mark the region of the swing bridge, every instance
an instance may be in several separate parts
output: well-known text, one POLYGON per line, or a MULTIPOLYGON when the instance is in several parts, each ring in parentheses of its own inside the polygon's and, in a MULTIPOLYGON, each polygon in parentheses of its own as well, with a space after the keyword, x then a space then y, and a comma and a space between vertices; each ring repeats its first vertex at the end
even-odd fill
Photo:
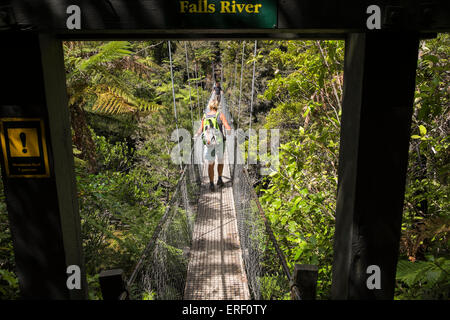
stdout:
MULTIPOLYGON (((191 161, 181 166, 181 175, 165 212, 130 277, 122 289, 115 289, 122 299, 141 299, 150 297, 163 300, 183 299, 190 300, 241 300, 271 298, 265 294, 264 284, 270 282, 276 282, 281 288, 278 298, 290 293, 293 299, 301 299, 300 287, 304 292, 304 297, 310 298, 314 297, 317 267, 310 265, 296 265, 298 276, 294 279, 254 190, 252 182, 243 159, 243 142, 245 138, 242 134, 238 137, 237 131, 231 130, 232 134, 226 140, 224 151, 223 187, 217 187, 212 193, 209 189, 208 165, 203 158, 203 145, 201 139, 196 139, 189 155, 191 161)), ((238 129, 229 109, 227 99, 222 95, 219 109, 225 116, 232 129, 238 129)), ((115 272, 107 271, 99 275, 102 288, 109 288, 106 284, 109 277, 114 277, 115 272)), ((222 66, 212 66, 214 78, 223 80, 222 66)), ((171 71, 173 70, 170 41, 168 42, 171 71)), ((178 119, 175 96, 174 97, 174 111, 178 129, 178 119)), ((253 70, 252 93, 254 89, 255 65, 254 61, 253 70)), ((240 115, 240 100, 238 108, 232 108, 240 115)), ((191 120, 193 120, 192 99, 191 100, 191 120)), ((250 103, 251 111, 253 106, 253 93, 250 103)), ((188 66, 188 54, 186 48, 186 65, 188 66)), ((209 101, 216 98, 213 91, 209 101)), ((103 296, 108 297, 109 292, 103 292, 103 296)), ((255 56, 257 47, 255 40, 255 56)))
MULTIPOLYGON (((263 298, 261 285, 264 279, 275 279, 284 289, 287 294, 292 284, 293 297, 300 299, 300 293, 292 281, 291 273, 276 240, 255 192, 245 164, 229 163, 230 152, 236 152, 237 144, 235 149, 225 148, 223 179, 225 185, 213 192, 209 191, 209 179, 206 165, 200 164, 202 142, 198 141, 191 154, 191 164, 185 164, 171 200, 151 239, 127 284, 131 298, 138 298, 151 292, 155 293, 157 299, 220 300, 232 300, 259 299, 263 298)), ((222 109, 231 124, 230 114, 227 109, 225 99, 222 99, 222 109)), ((306 270, 314 270, 314 266, 306 266, 306 270)))

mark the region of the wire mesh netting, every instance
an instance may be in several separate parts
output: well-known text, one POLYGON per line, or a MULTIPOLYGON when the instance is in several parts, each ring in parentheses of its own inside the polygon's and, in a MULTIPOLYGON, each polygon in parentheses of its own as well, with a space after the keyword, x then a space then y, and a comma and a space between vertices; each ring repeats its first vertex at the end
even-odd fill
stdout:
POLYGON ((170 202, 164 214, 140 260, 128 282, 129 298, 134 299, 178 300, 183 298, 189 259, 189 252, 192 242, 192 237, 200 190, 200 166, 194 162, 195 153, 191 154, 191 163, 184 166, 183 172, 170 202))
POLYGON ((280 299, 289 298, 290 287, 289 282, 290 277, 282 264, 270 237, 270 232, 261 211, 251 180, 243 164, 236 163, 232 165, 233 169, 233 194, 241 247, 244 262, 250 291, 253 299, 280 299))
MULTIPOLYGON (((290 275, 281 252, 276 250, 276 242, 269 224, 266 220, 253 186, 251 179, 246 168, 244 159, 246 140, 246 136, 242 130, 233 130, 232 136, 227 141, 227 149, 231 160, 229 164, 233 185, 233 195, 243 260, 244 261, 249 288, 253 299, 288 299, 290 291, 290 275)), ((226 99, 222 97, 221 108, 231 126, 234 122, 228 107, 226 99)))

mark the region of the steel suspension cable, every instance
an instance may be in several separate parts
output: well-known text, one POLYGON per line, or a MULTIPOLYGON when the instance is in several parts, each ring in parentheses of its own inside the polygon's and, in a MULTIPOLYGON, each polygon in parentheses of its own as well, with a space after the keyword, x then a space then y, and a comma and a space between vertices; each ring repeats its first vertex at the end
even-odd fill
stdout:
POLYGON ((238 105, 238 114, 237 125, 237 129, 239 128, 240 116, 241 101, 242 91, 243 72, 244 63, 245 47, 245 41, 243 41, 242 56, 241 66, 240 85, 240 89, 238 105))
POLYGON ((196 60, 195 69, 196 83, 197 99, 197 106, 199 114, 199 118, 201 118, 200 103, 199 91, 198 78, 197 62, 196 60))
MULTIPOLYGON (((170 64, 171 78, 172 88, 172 92, 174 109, 174 113, 176 125, 177 135, 177 143, 179 151, 178 155, 181 156, 180 140, 179 135, 178 120, 176 104, 175 90, 174 85, 173 68, 173 64, 171 50, 171 41, 168 41, 168 47, 170 64)), ((182 163, 180 160, 180 167, 182 170, 182 163)))
POLYGON ((249 147, 247 159, 247 166, 248 166, 250 158, 250 141, 252 125, 252 116, 253 110, 254 96, 255 76, 256 59, 257 49, 257 40, 255 40, 254 52, 253 71, 252 79, 251 94, 250 110, 249 121, 249 147))
POLYGON ((234 94, 236 85, 237 67, 238 58, 237 54, 235 60, 234 72, 234 76, 232 82, 232 91, 231 93, 235 96, 231 100, 234 106, 236 102, 236 95, 234 94))
POLYGON ((187 74, 188 78, 189 94, 189 98, 190 110, 191 116, 192 130, 194 130, 194 122, 193 118, 192 101, 191 93, 190 76, 188 59, 187 42, 185 42, 185 48, 186 62, 187 74))
MULTIPOLYGON (((203 91, 202 94, 202 96, 204 100, 203 103, 204 103, 203 105, 205 109, 206 109, 208 101, 207 98, 208 100, 208 95, 206 92, 206 96, 203 91)), ((202 81, 202 87, 203 89, 203 84, 204 82, 204 91, 208 90, 207 89, 207 88, 206 81, 207 83, 206 71, 205 72, 205 76, 204 81, 202 81)))

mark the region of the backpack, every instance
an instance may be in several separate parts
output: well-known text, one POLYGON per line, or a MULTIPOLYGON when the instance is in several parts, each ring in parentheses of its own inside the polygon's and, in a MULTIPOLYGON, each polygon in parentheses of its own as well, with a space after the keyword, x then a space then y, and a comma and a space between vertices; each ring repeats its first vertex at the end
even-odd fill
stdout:
POLYGON ((219 120, 220 113, 218 110, 215 115, 204 114, 203 119, 203 127, 202 138, 204 145, 209 144, 206 142, 210 141, 210 146, 222 143, 224 139, 224 136, 222 132, 222 124, 219 120))

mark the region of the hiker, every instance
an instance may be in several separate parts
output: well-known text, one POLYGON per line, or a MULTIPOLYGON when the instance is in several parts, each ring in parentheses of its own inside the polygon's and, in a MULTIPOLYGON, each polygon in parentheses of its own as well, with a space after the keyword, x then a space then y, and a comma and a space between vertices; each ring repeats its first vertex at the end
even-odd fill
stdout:
POLYGON ((217 100, 219 104, 220 103, 221 95, 223 92, 223 90, 222 89, 219 81, 216 81, 214 86, 213 89, 213 90, 215 94, 216 100, 217 100))
POLYGON ((224 139, 222 130, 222 126, 224 126, 226 130, 232 130, 226 119, 225 115, 221 112, 218 111, 219 102, 214 99, 209 102, 208 108, 210 110, 204 114, 200 128, 197 132, 196 137, 202 135, 204 145, 204 156, 208 163, 208 172, 210 183, 210 191, 214 191, 214 167, 216 155, 218 162, 218 177, 217 186, 221 187, 223 184, 222 175, 224 163, 224 139))

